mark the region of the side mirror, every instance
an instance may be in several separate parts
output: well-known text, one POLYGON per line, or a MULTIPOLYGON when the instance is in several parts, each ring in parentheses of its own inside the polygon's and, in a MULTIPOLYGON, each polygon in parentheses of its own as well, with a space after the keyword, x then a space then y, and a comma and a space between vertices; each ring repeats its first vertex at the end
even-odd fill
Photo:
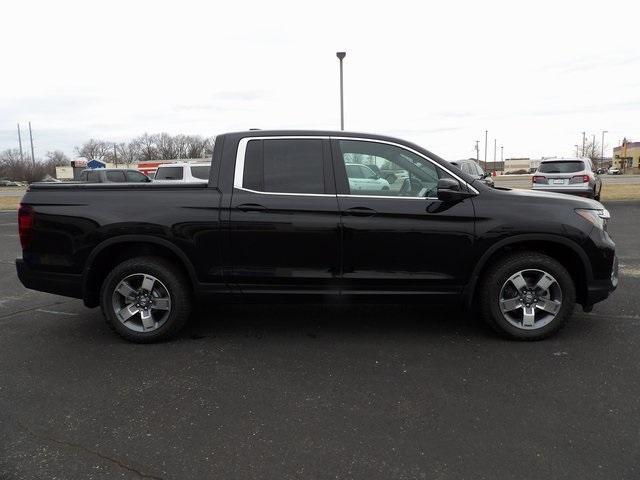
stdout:
POLYGON ((437 196, 440 201, 447 202, 458 201, 469 197, 474 195, 470 193, 462 190, 461 190, 459 182, 453 179, 449 178, 442 178, 438 180, 437 187, 437 196))

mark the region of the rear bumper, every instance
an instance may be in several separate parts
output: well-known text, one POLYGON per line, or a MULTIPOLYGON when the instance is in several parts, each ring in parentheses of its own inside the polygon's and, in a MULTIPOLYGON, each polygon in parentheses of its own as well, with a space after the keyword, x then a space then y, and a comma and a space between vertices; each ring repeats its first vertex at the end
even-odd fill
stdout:
POLYGON ((593 198, 594 194, 594 189, 588 185, 586 186, 581 185, 571 186, 570 185, 564 186, 542 185, 538 186, 534 184, 532 187, 532 190, 566 194, 577 195, 590 198, 593 198))
POLYGON ((16 265, 17 275, 22 284, 27 288, 39 291, 75 298, 83 298, 82 275, 78 274, 67 274, 37 270, 32 269, 25 263, 23 259, 16 259, 16 265))

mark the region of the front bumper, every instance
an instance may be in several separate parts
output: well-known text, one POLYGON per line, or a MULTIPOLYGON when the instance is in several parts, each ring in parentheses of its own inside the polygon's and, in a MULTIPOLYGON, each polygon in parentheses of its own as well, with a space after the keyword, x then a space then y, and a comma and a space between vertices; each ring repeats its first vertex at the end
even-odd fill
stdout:
POLYGON ((75 298, 83 298, 82 275, 35 270, 28 266, 23 259, 16 259, 16 268, 18 277, 22 284, 27 288, 39 291, 75 298))
POLYGON ((606 279, 592 280, 588 282, 587 287, 586 297, 583 304, 585 306, 591 306, 606 299, 618 286, 619 273, 618 268, 618 261, 617 256, 615 256, 613 262, 610 279, 606 279))

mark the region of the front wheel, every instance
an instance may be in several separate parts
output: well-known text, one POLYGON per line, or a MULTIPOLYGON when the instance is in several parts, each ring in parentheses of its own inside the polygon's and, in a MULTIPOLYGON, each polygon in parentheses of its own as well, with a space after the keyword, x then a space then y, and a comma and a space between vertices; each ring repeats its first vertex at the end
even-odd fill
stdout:
POLYGON ((150 343, 168 339, 175 335, 185 324, 190 314, 191 300, 189 284, 184 274, 172 263, 157 257, 138 257, 126 261, 116 266, 109 274, 103 283, 101 291, 101 307, 107 323, 120 335, 127 340, 140 343, 150 343))
POLYGON ((482 280, 479 303, 484 319, 498 332, 512 338, 522 340, 538 340, 547 337, 561 328, 572 314, 575 302, 575 286, 569 273, 558 261, 546 255, 533 252, 523 252, 510 255, 493 265, 482 280))

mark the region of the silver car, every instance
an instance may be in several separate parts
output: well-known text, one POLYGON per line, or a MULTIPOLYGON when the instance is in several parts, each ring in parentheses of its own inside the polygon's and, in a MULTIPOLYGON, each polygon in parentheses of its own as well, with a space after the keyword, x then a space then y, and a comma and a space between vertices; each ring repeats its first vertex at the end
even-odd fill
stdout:
POLYGON ((602 186, 602 182, 598 175, 594 173, 592 164, 590 159, 586 158, 569 158, 565 159, 548 159, 541 162, 537 170, 532 177, 532 189, 561 193, 572 194, 599 200, 602 186))

